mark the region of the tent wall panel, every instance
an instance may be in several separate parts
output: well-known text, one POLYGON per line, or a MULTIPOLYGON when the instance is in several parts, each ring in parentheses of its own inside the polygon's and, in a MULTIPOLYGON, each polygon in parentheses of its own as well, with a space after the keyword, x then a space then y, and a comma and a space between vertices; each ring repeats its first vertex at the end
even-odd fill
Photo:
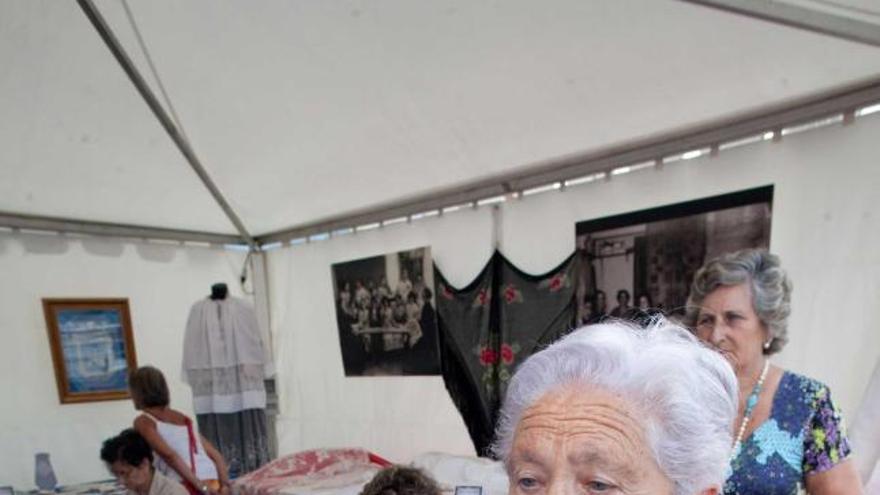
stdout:
POLYGON ((244 259, 243 253, 214 249, 158 244, 134 244, 105 239, 0 233, 0 269, 4 282, 0 286, 3 309, 0 313, 0 388, 4 395, 0 409, 0 484, 11 484, 20 489, 32 489, 34 481, 34 452, 49 452, 60 484, 67 484, 109 478, 110 474, 99 459, 101 441, 131 425, 136 413, 130 400, 63 405, 59 403, 41 300, 45 297, 124 297, 129 299, 138 364, 153 364, 164 371, 169 382, 173 406, 191 414, 192 407, 189 387, 180 380, 183 333, 190 305, 197 299, 208 295, 211 282, 226 280, 233 289, 244 259))

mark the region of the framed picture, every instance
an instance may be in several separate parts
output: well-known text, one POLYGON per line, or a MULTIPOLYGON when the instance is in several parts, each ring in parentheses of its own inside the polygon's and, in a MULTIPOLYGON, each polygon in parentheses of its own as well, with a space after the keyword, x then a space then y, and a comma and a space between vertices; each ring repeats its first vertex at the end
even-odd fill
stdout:
POLYGON ((437 322, 433 294, 433 266, 429 247, 424 247, 374 257, 334 264, 332 270, 337 320, 345 376, 410 375, 440 375, 437 322))
POLYGON ((129 399, 127 377, 129 370, 135 369, 137 365, 128 303, 128 299, 60 299, 44 298, 42 302, 47 326, 60 402, 64 404, 97 401, 129 399))
POLYGON ((747 248, 769 248, 773 190, 773 185, 576 223, 577 248, 582 260, 578 277, 578 324, 595 323, 608 317, 647 321, 659 312, 674 319, 682 317, 694 274, 708 260, 725 253, 747 248))

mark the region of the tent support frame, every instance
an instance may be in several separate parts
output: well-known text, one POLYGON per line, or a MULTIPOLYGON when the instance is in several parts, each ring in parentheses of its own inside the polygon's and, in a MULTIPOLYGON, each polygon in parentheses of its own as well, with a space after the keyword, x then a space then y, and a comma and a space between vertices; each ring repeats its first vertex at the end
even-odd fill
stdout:
POLYGON ((683 1, 792 27, 802 29, 859 43, 880 47, 880 26, 857 19, 814 10, 796 5, 770 0, 681 0, 683 1))
POLYGON ((717 150, 719 145, 776 130, 777 139, 781 139, 780 131, 784 128, 812 122, 842 114, 851 117, 857 109, 880 102, 880 77, 874 77, 844 86, 723 118, 658 134, 589 152, 561 157, 523 167, 521 171, 498 175, 494 177, 396 201, 257 236, 255 240, 262 245, 310 237, 402 217, 438 210, 455 205, 475 204, 479 200, 508 194, 599 173, 605 173, 607 179, 614 168, 652 161, 662 163, 663 158, 693 150, 706 149, 717 150))
POLYGON ((207 172, 187 140, 182 134, 156 97, 125 51, 105 20, 91 0, 77 0, 79 5, 126 74, 191 167, 234 226, 241 237, 252 249, 259 249, 258 244, 245 227, 241 220, 207 172))
POLYGON ((242 239, 236 235, 187 230, 162 228, 136 225, 91 221, 45 216, 27 215, 0 211, 0 227, 16 230, 31 230, 35 231, 80 234, 93 236, 173 241, 182 242, 194 242, 220 245, 229 244, 242 244, 242 239))
MULTIPOLYGON (((880 76, 763 109, 593 151, 538 163, 519 172, 499 175, 495 177, 401 200, 254 237, 256 246, 287 241, 426 212, 456 205, 470 204, 482 199, 518 192, 531 188, 602 172, 608 174, 613 168, 650 161, 661 163, 664 157, 696 149, 717 149, 720 144, 842 114, 845 123, 851 122, 855 109, 880 102, 880 76)), ((202 242, 217 244, 240 244, 243 238, 235 235, 83 220, 0 212, 0 227, 130 238, 202 242)))

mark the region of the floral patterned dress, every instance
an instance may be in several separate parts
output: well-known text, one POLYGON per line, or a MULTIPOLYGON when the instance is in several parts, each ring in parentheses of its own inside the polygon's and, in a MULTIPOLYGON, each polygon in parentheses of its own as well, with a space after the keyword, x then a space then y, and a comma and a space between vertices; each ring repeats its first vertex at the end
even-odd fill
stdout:
POLYGON ((826 471, 844 460, 850 453, 850 447, 844 431, 843 422, 839 411, 832 403, 828 386, 811 379, 785 370, 774 397, 770 415, 742 444, 731 460, 731 470, 724 486, 724 495, 796 495, 802 487, 806 475, 826 471))

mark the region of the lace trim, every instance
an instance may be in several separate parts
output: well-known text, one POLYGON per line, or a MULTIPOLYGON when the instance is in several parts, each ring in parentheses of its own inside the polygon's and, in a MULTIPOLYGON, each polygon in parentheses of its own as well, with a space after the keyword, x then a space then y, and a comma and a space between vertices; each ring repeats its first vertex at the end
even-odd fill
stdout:
POLYGON ((230 395, 237 394, 248 391, 264 391, 264 369, 262 364, 242 364, 235 366, 222 368, 202 369, 193 369, 187 370, 187 380, 190 385, 195 396, 230 395))

